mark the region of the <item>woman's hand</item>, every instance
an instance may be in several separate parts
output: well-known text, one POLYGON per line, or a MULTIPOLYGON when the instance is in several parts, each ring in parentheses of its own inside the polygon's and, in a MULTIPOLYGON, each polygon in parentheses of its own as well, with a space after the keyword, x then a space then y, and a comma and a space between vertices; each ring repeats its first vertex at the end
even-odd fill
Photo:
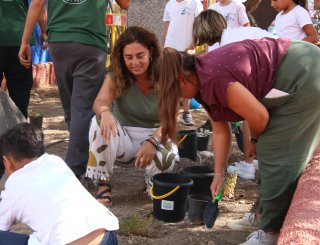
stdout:
POLYGON ((151 143, 147 141, 145 141, 143 145, 140 148, 136 155, 135 167, 136 166, 140 168, 140 169, 144 168, 149 165, 152 161, 156 152, 156 150, 155 146, 151 143))
POLYGON ((248 153, 250 157, 253 157, 257 155, 256 150, 256 145, 258 144, 254 143, 250 143, 248 146, 248 153))
POLYGON ((210 187, 210 188, 212 195, 213 200, 217 194, 218 195, 221 188, 223 184, 224 179, 223 176, 224 175, 220 175, 216 174, 218 175, 214 175, 214 178, 212 183, 210 187))
POLYGON ((118 136, 118 132, 117 125, 116 121, 113 115, 110 111, 103 111, 100 115, 101 118, 100 123, 100 128, 102 137, 107 141, 110 141, 111 134, 112 132, 113 137, 117 137, 118 136))
POLYGON ((20 48, 18 56, 20 61, 21 65, 28 69, 31 65, 31 51, 30 47, 28 43, 22 42, 20 48))

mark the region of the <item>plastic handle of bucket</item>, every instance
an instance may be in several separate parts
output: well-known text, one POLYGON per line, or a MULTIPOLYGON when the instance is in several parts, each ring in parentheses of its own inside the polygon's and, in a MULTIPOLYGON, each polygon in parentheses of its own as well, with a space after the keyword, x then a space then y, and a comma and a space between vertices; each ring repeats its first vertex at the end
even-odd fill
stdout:
POLYGON ((163 195, 159 196, 155 196, 153 192, 153 185, 152 185, 150 190, 150 194, 153 199, 160 200, 165 198, 171 195, 177 191, 180 187, 180 185, 177 186, 169 192, 163 195))
POLYGON ((185 139, 188 135, 186 133, 180 140, 178 143, 179 146, 185 139))

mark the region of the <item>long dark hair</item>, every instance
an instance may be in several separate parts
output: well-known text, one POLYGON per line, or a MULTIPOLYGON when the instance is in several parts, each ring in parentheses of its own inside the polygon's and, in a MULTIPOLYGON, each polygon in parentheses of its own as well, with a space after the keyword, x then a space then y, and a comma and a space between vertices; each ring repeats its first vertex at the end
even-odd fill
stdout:
POLYGON ((195 73, 195 57, 185 52, 180 52, 172 48, 165 48, 159 61, 159 79, 158 83, 159 93, 159 111, 162 129, 161 142, 164 143, 167 141, 168 137, 176 143, 176 127, 178 107, 178 103, 181 96, 179 81, 178 79, 180 74, 186 74, 195 73))
POLYGON ((308 5, 307 0, 293 0, 293 2, 297 4, 298 5, 299 5, 307 10, 308 10, 308 5))
POLYGON ((140 44, 150 51, 150 63, 147 71, 150 79, 150 86, 153 86, 152 73, 154 69, 155 63, 158 58, 159 58, 161 50, 156 36, 152 33, 141 27, 133 26, 128 28, 121 34, 119 38, 116 42, 110 58, 111 63, 110 66, 111 73, 110 74, 113 82, 113 86, 117 97, 123 95, 130 85, 130 82, 134 80, 133 76, 128 70, 125 64, 123 54, 123 50, 126 45, 130 44, 135 42, 140 44))

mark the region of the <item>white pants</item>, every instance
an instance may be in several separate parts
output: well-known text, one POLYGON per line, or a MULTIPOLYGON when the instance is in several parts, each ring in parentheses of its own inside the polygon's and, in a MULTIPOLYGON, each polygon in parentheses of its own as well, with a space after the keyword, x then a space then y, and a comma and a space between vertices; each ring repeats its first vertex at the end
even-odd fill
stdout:
MULTIPOLYGON (((118 137, 111 137, 109 142, 102 138, 98 120, 96 116, 91 120, 91 124, 89 134, 89 141, 90 145, 89 152, 89 158, 87 168, 86 176, 96 181, 101 180, 109 180, 113 172, 114 163, 127 164, 135 160, 135 156, 138 151, 147 138, 153 135, 153 134, 156 129, 151 128, 129 127, 124 127, 117 121, 118 137)), ((166 144, 171 148, 169 150, 162 145, 157 147, 157 150, 153 160, 146 168, 145 175, 145 180, 147 184, 150 178, 157 173, 166 172, 172 172, 175 164, 179 159, 177 146, 170 141, 166 144)))

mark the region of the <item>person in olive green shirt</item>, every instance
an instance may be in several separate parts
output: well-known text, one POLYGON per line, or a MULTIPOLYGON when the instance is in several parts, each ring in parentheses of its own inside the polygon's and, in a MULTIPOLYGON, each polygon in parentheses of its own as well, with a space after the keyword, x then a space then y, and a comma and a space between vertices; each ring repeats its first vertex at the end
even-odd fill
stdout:
MULTIPOLYGON (((7 83, 8 91, 11 98, 22 113, 27 119, 28 113, 28 108, 30 96, 30 92, 33 82, 31 65, 27 69, 21 65, 18 58, 18 54, 28 9, 28 0, 20 0, 10 1, 0 0, 0 77, 0 86, 3 79, 3 75, 5 76, 7 83)), ((35 44, 35 39, 32 37, 30 44, 35 44)), ((43 22, 39 21, 42 30, 44 30, 43 22)))
MULTIPOLYGON (((101 0, 90 1, 80 0, 72 0, 56 1, 48 0, 48 7, 47 30, 49 50, 52 58, 60 96, 65 115, 65 119, 69 127, 70 137, 66 158, 66 162, 79 179, 85 173, 88 156, 88 149, 89 145, 88 138, 89 124, 93 114, 92 108, 94 100, 100 88, 105 76, 106 68, 106 53, 107 45, 105 16, 107 8, 107 0, 101 0)), ((28 45, 32 30, 39 15, 41 8, 44 6, 45 0, 32 0, 29 9, 26 23, 19 54, 20 62, 27 67, 30 65, 30 57, 28 54, 30 49, 28 45)))
POLYGON ((165 147, 158 142, 160 130, 160 121, 158 113, 158 95, 154 83, 153 74, 156 68, 156 64, 161 52, 157 39, 154 34, 141 27, 131 26, 122 33, 117 41, 111 54, 111 71, 107 76, 95 101, 93 109, 96 115, 92 120, 89 134, 90 152, 86 176, 96 181, 99 186, 98 193, 96 197, 100 202, 106 205, 112 204, 110 178, 113 172, 115 163, 128 164, 135 159, 135 166, 145 170, 145 179, 144 192, 150 185, 150 179, 153 175, 163 172, 172 172, 178 156, 178 147, 169 140, 165 147))

